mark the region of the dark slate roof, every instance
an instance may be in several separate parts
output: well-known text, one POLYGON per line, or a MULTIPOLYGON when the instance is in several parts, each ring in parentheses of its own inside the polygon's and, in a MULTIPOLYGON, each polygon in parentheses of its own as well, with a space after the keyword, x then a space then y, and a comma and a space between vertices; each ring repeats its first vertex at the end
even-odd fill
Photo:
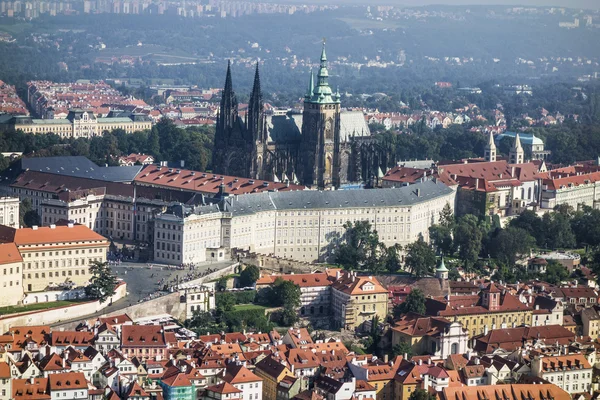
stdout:
MULTIPOLYGON (((286 143, 301 141, 302 122, 302 114, 295 112, 289 112, 284 115, 267 115, 266 119, 269 141, 280 143, 286 143)), ((340 138, 341 142, 346 142, 351 136, 370 136, 370 131, 366 120, 362 111, 352 111, 342 110, 340 113, 340 138)))
POLYGON ((338 191, 309 191, 277 192, 267 192, 248 195, 242 195, 225 199, 223 206, 224 211, 237 215, 253 214, 258 211, 273 210, 323 209, 360 208, 410 206, 450 194, 453 190, 442 183, 427 181, 406 187, 385 189, 338 191))
POLYGON ((81 156, 64 156, 60 157, 52 157, 24 158, 20 160, 22 171, 35 171, 67 176, 85 178, 103 181, 118 182, 132 182, 135 177, 143 167, 140 166, 100 167, 85 157, 81 156))

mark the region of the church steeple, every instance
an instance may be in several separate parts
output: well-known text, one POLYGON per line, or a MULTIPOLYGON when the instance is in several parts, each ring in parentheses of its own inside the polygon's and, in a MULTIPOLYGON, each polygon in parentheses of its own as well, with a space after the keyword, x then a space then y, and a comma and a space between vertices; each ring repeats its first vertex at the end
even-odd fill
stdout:
POLYGON ((219 124, 221 129, 226 130, 231 129, 237 119, 238 113, 238 105, 236 96, 233 87, 231 73, 231 63, 229 60, 228 63, 225 85, 222 94, 220 109, 220 117, 219 124))
POLYGON ((522 146, 521 143, 519 134, 517 133, 515 137, 515 141, 511 147, 509 154, 509 162, 512 164, 520 164, 524 163, 524 151, 522 146))
POLYGON ((261 87, 260 82, 259 65, 257 61, 252 92, 250 98, 248 109, 248 117, 247 128, 253 141, 264 140, 261 136, 262 125, 262 117, 263 105, 261 87))
POLYGON ((485 153, 484 158, 486 162, 495 162, 496 160, 496 146, 494 140, 493 134, 494 133, 490 132, 488 142, 485 148, 485 153))
POLYGON ((325 48, 325 42, 324 40, 320 60, 320 64, 317 76, 317 82, 316 87, 312 82, 312 76, 311 79, 311 85, 313 87, 310 100, 306 99, 312 103, 329 104, 334 103, 338 103, 339 99, 334 96, 328 80, 329 76, 327 65, 327 58, 325 48))

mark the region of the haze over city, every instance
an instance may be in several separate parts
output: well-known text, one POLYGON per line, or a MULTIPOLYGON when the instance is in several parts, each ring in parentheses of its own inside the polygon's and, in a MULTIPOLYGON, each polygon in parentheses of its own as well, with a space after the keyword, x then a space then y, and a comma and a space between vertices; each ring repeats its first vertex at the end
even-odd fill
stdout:
POLYGON ((600 400, 600 1, 594 0, 61 0, 0 0, 0 335, 0 400, 600 400))

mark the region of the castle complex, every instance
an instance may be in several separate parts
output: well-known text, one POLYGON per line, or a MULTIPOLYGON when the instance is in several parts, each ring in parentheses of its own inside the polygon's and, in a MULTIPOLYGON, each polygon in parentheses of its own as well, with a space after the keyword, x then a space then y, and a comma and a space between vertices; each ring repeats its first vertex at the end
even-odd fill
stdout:
POLYGON ((323 45, 316 82, 311 71, 310 81, 304 100, 304 109, 302 114, 291 112, 284 115, 275 115, 265 112, 262 98, 258 65, 245 121, 238 113, 238 103, 233 89, 230 64, 228 69, 218 117, 215 137, 214 166, 216 173, 265 180, 277 180, 293 182, 317 188, 338 187, 349 182, 370 183, 379 177, 387 162, 385 153, 379 150, 370 135, 369 128, 361 111, 342 110, 339 91, 334 92, 330 86, 326 53, 323 45))

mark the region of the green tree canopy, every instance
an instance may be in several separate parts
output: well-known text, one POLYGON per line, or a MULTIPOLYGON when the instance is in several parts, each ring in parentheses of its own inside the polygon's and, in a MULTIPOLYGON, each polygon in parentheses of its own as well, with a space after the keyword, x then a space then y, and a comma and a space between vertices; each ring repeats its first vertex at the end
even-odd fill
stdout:
POLYGON ((405 266, 407 270, 417 277, 424 277, 431 273, 436 263, 436 258, 433 249, 421 238, 418 240, 408 245, 406 249, 405 266))
POLYGON ((425 295, 422 290, 416 288, 411 291, 404 302, 403 302, 394 307, 393 313, 395 318, 398 318, 405 314, 410 312, 425 315, 426 311, 426 300, 425 295))
POLYGON ((89 268, 92 276, 90 279, 90 284, 85 288, 87 296, 90 298, 98 300, 103 303, 115 294, 115 290, 118 283, 117 277, 113 274, 108 262, 93 261, 89 268))
POLYGON ((258 267, 254 265, 249 265, 244 268, 240 274, 239 280, 241 287, 250 287, 254 285, 260 276, 260 271, 258 267))
POLYGON ((459 257, 467 269, 471 268, 475 263, 477 261, 482 248, 482 243, 484 235, 478 219, 473 215, 468 214, 459 219, 454 229, 454 244, 457 249, 459 257))

